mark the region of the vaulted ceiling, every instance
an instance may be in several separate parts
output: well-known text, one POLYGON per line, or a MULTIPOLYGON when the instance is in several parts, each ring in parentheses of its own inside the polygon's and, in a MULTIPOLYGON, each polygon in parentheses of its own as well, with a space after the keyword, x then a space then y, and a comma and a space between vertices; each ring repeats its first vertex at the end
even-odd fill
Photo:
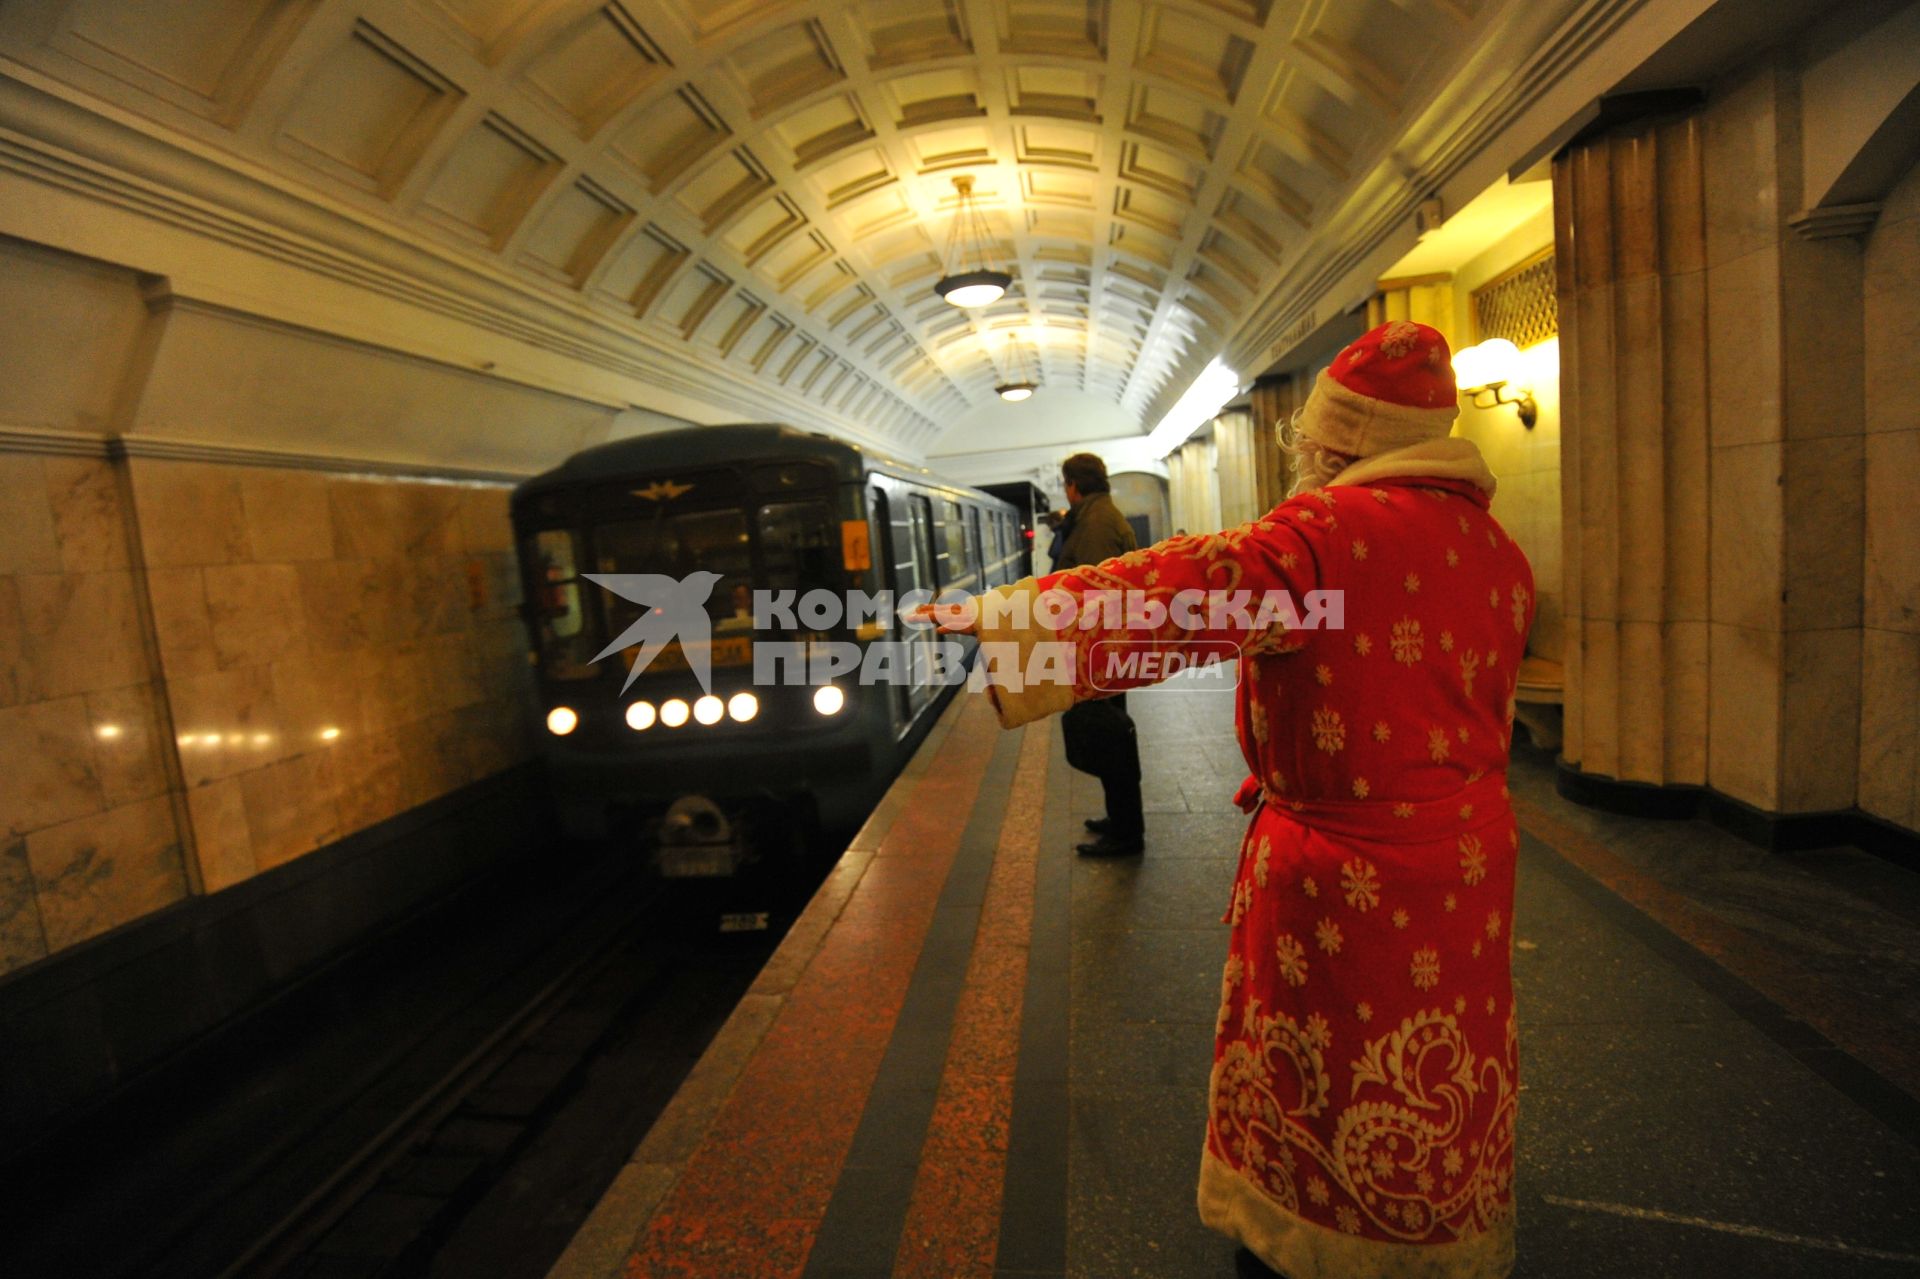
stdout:
POLYGON ((774 402, 802 402, 919 453, 991 389, 1013 332, 1037 346, 1046 382, 1100 396, 1146 427, 1211 356, 1269 342, 1311 265, 1323 277, 1364 191, 1374 233, 1443 176, 1407 139, 1424 128, 1432 155, 1460 145, 1463 116, 1432 122, 1443 93, 1487 104, 1504 78, 1473 81, 1473 57, 1498 22, 1552 31, 1571 15, 1632 8, 1585 0, 408 0, 27 0, 0 14, 0 50, 21 65, 130 118, 376 225, 388 225, 587 308, 599 324, 643 340, 692 368, 754 379, 774 402), (992 308, 964 313, 932 295, 960 174, 971 175, 1013 290, 992 308))

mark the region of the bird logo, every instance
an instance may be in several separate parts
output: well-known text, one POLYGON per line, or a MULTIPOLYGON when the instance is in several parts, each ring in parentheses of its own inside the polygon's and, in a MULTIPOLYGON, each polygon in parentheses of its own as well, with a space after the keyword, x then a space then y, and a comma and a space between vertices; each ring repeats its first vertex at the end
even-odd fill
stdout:
POLYGON ((595 663, 609 655, 637 644, 641 647, 621 689, 623 694, 651 661, 668 644, 678 639, 689 665, 704 692, 711 693, 711 621, 705 606, 714 586, 721 580, 721 574, 702 570, 677 579, 663 574, 583 574, 587 579, 643 609, 639 617, 592 659, 595 663))

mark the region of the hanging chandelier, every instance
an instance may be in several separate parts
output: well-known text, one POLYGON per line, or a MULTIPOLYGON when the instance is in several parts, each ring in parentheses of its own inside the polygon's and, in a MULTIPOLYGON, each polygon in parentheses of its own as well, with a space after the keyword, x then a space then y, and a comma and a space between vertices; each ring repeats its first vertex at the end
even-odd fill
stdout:
POLYGON ((1007 380, 993 388, 1001 399, 1008 402, 1018 402, 1030 398, 1038 387, 1037 352, 1030 363, 1026 350, 1019 337, 1015 335, 1009 338, 1009 354, 1007 368, 1007 380))
POLYGON ((1012 284, 1012 275, 991 267, 986 255, 991 238, 984 220, 973 197, 973 179, 969 174, 952 178, 958 197, 958 205, 942 261, 943 276, 934 284, 934 291, 948 303, 965 309, 985 306, 1001 298, 1012 284))

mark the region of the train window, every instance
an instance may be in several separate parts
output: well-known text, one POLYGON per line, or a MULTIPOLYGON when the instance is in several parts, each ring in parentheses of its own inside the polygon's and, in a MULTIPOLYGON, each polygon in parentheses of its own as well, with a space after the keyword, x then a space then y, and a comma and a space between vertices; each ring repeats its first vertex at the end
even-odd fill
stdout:
POLYGON ((966 510, 966 520, 968 535, 968 541, 974 563, 984 567, 987 561, 982 545, 982 539, 980 523, 980 511, 971 507, 966 510))
POLYGON ((837 585, 840 577, 838 531, 827 504, 817 501, 784 501, 761 506, 756 517, 764 575, 761 585, 767 589, 804 591, 837 585))
POLYGON ((970 575, 973 569, 970 542, 958 503, 942 501, 943 516, 942 525, 947 562, 947 571, 942 585, 952 584, 970 575))
MULTIPOLYGON (((680 578, 701 569, 721 575, 708 597, 707 610, 718 631, 751 631, 752 562, 745 512, 732 509, 668 513, 663 511, 644 519, 603 524, 596 532, 597 562, 602 573, 656 573, 680 578)), ((616 635, 638 617, 638 605, 606 592, 610 636, 616 635)))
POLYGON ((527 541, 526 556, 535 580, 535 596, 530 602, 537 618, 541 657, 548 676, 561 679, 580 678, 594 674, 589 662, 593 650, 585 631, 586 620, 577 569, 580 552, 580 536, 572 530, 554 529, 540 531, 527 541))
POLYGON ((798 462, 762 466, 755 469, 752 476, 753 487, 763 492, 780 492, 823 487, 828 478, 822 467, 812 462, 798 462))

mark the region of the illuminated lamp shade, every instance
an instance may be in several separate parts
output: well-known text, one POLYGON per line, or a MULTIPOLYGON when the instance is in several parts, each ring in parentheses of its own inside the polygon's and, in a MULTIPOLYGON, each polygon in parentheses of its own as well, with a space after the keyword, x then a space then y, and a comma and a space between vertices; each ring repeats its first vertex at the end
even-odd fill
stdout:
POLYGON ((986 256, 992 236, 973 196, 973 179, 971 175, 959 175, 952 179, 957 195, 957 206, 941 262, 943 276, 934 284, 934 293, 956 307, 975 308, 988 305, 1000 299, 1013 284, 1010 273, 996 269, 986 256))
POLYGON ((997 395, 1005 402, 1019 402, 1030 398, 1038 388, 1038 354, 1036 349, 1030 358, 1026 347, 1017 334, 1009 337, 1007 363, 1005 380, 994 388, 997 395))
POLYGON ((1507 395, 1504 389, 1520 380, 1525 372, 1520 350, 1509 339, 1493 338, 1455 353, 1452 362, 1457 388, 1477 409, 1490 409, 1505 405, 1514 407, 1523 427, 1531 429, 1538 420, 1538 407, 1530 388, 1520 386, 1518 395, 1507 395))
POLYGON ((1000 299, 1011 285, 1012 277, 1007 273, 995 270, 977 270, 944 277, 935 284, 934 288, 937 295, 952 305, 964 308, 975 308, 988 305, 1000 299))

